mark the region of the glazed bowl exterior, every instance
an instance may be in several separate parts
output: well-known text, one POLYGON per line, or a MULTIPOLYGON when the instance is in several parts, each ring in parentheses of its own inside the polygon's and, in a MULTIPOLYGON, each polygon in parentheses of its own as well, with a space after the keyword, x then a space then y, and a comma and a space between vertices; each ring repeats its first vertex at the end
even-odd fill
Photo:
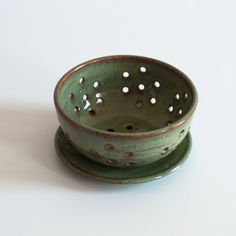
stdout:
POLYGON ((188 133, 193 115, 197 104, 197 93, 195 87, 185 74, 174 67, 155 59, 137 56, 110 56, 91 60, 81 64, 75 67, 65 74, 58 83, 55 89, 54 96, 55 105, 59 122, 64 133, 78 151, 88 158, 105 165, 117 167, 136 167, 150 164, 168 156, 182 141, 188 133), (126 82, 127 76, 130 80, 126 82), (156 78, 159 78, 157 85, 156 78), (139 81, 146 81, 142 83, 139 81))

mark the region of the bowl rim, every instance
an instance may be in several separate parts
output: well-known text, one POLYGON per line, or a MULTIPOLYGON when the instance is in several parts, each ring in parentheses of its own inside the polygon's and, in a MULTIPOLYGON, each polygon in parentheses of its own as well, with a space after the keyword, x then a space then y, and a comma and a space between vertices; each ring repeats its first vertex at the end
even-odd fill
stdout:
POLYGON ((197 91, 195 86, 189 78, 181 71, 175 67, 163 61, 148 57, 133 55, 112 55, 110 56, 106 56, 93 59, 84 62, 74 67, 64 74, 58 82, 54 90, 54 102, 57 112, 70 123, 78 128, 81 128, 90 133, 95 133, 98 135, 114 137, 128 137, 133 138, 144 137, 148 137, 159 136, 178 128, 184 124, 189 120, 190 120, 196 108, 198 101, 198 96, 197 91), (82 68, 86 67, 93 64, 103 62, 115 60, 119 60, 121 59, 136 59, 145 60, 152 63, 160 65, 180 75, 181 79, 185 80, 186 84, 190 87, 193 93, 193 101, 188 111, 179 119, 171 124, 171 125, 149 131, 131 133, 111 132, 104 130, 94 128, 78 122, 68 116, 62 109, 59 103, 59 96, 60 90, 66 80, 70 78, 73 74, 82 68))

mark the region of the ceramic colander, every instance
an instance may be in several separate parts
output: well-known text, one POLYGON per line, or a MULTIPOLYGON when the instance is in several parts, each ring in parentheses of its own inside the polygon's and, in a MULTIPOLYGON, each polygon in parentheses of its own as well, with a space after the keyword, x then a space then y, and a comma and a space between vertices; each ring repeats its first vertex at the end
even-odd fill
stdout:
POLYGON ((181 142, 188 132, 191 120, 197 104, 197 94, 194 86, 187 76, 177 69, 163 62, 149 58, 137 56, 110 56, 91 60, 75 67, 65 74, 58 83, 55 89, 54 98, 56 109, 61 127, 65 135, 75 148, 86 157, 106 165, 120 167, 136 167, 152 163, 162 158, 168 158, 168 156, 181 142))

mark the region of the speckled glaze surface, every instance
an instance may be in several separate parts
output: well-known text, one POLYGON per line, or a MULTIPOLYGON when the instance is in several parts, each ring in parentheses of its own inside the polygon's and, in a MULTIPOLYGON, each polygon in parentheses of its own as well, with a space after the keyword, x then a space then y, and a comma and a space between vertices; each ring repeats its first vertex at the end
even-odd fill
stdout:
POLYGON ((111 56, 96 59, 83 63, 77 66, 64 75, 57 85, 55 90, 54 97, 55 104, 59 121, 63 131, 67 138, 80 153, 94 161, 99 162, 106 165, 120 167, 134 167, 146 165, 153 163, 165 157, 175 150, 178 145, 182 142, 189 130, 190 125, 197 103, 197 94, 194 86, 187 76, 175 68, 163 62, 153 59, 136 56, 111 56))
POLYGON ((97 163, 87 158, 76 150, 70 142, 65 136, 60 127, 59 127, 56 133, 55 138, 55 145, 56 151, 61 160, 69 167, 78 173, 89 177, 95 179, 107 182, 121 184, 130 184, 141 183, 159 179, 177 170, 182 165, 189 155, 189 152, 191 148, 191 137, 189 132, 179 146, 171 153, 167 157, 155 162, 151 164, 140 167, 132 168, 123 168, 111 167, 97 163))

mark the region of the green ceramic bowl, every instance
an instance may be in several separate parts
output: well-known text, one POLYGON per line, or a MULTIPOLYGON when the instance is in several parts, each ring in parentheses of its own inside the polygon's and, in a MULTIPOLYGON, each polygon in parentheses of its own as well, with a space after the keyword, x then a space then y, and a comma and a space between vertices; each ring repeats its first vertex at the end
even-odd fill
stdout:
POLYGON ((194 86, 187 76, 177 69, 163 62, 149 58, 137 56, 110 56, 91 60, 75 67, 65 74, 58 83, 55 89, 54 95, 54 99, 59 121, 63 132, 77 150, 88 158, 106 165, 120 167, 134 167, 149 164, 166 157, 179 145, 188 132, 193 114, 197 104, 197 93, 194 86))

